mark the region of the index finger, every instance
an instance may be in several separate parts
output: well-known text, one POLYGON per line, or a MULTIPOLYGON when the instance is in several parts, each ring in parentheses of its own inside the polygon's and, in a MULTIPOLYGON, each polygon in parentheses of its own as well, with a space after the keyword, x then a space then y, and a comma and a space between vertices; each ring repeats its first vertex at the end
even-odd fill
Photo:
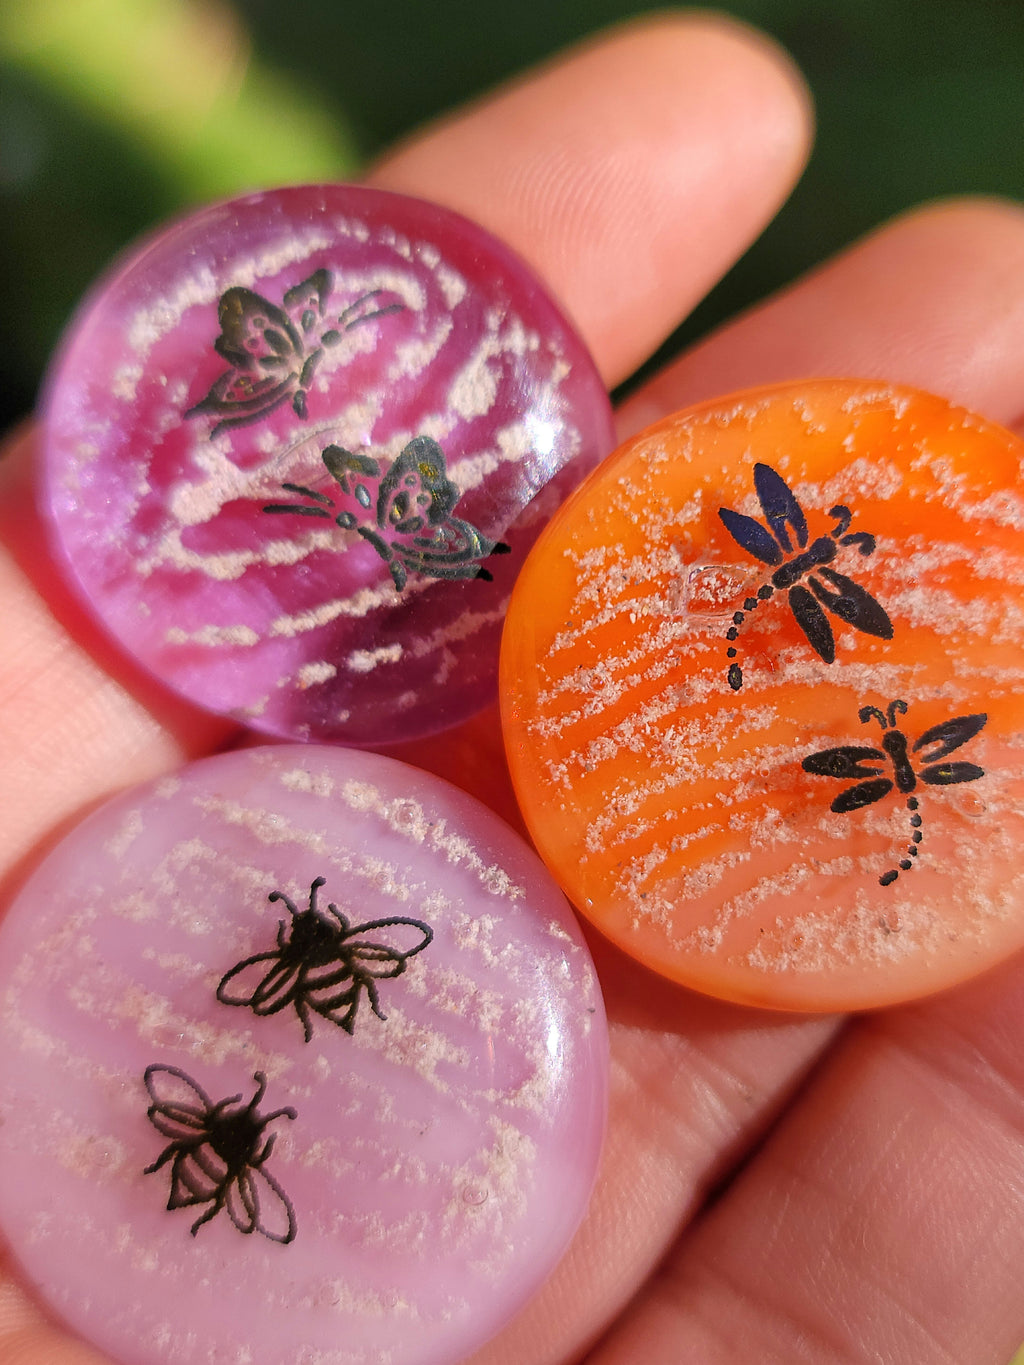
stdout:
MULTIPOLYGON (((608 380, 613 382, 653 347, 766 220, 788 189, 806 151, 808 123, 805 99, 791 69, 763 41, 726 22, 691 18, 663 18, 613 33, 422 136, 377 170, 374 183, 452 204, 504 236, 539 269, 579 324, 608 380)), ((31 495, 29 468, 35 436, 28 432, 15 442, 0 472, 0 587, 5 603, 0 644, 0 743, 6 756, 0 780, 0 874, 9 876, 40 838, 110 791, 164 772, 225 742, 230 728, 169 697, 104 644, 49 565, 31 495)))

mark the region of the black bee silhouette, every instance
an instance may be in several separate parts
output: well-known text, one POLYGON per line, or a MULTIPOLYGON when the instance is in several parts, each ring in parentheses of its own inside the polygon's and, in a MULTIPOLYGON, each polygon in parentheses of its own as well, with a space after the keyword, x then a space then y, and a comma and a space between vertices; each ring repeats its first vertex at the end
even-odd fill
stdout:
MULTIPOLYGON (((886 612, 874 597, 850 578, 825 566, 835 559, 839 547, 856 545, 861 556, 870 556, 877 546, 874 537, 864 532, 847 533, 854 513, 844 505, 834 505, 827 514, 837 520, 830 534, 816 538, 808 548, 808 527, 801 507, 782 477, 767 464, 759 463, 754 466, 754 484, 769 530, 752 518, 727 508, 719 508, 719 517, 734 540, 760 562, 776 567, 771 579, 743 602, 744 611, 736 611, 726 638, 735 642, 746 615, 778 591, 786 590, 793 614, 815 652, 828 664, 835 659, 835 638, 822 606, 834 616, 861 631, 887 640, 893 637, 893 626, 886 612), (786 560, 794 549, 787 527, 791 529, 801 552, 786 560), (809 591, 799 580, 808 574, 809 591)), ((734 692, 740 689, 743 679, 740 664, 733 662, 728 669, 728 681, 734 692)), ((727 656, 734 660, 738 651, 730 645, 727 656)))
POLYGON ((895 789, 907 797, 906 805, 911 814, 912 840, 898 868, 887 871, 878 881, 885 887, 896 880, 900 870, 906 871, 913 867, 923 835, 918 798, 912 795, 919 781, 932 786, 948 786, 974 781, 984 776, 984 769, 972 763, 941 761, 976 735, 988 721, 985 713, 962 716, 932 726, 919 737, 908 751, 908 739, 896 725, 896 713, 907 713, 907 703, 897 698, 890 703, 886 715, 876 706, 863 706, 858 713, 861 724, 876 718, 883 729, 882 751, 868 747, 845 745, 820 751, 803 759, 802 768, 809 773, 844 780, 852 778, 863 779, 840 793, 831 803, 831 811, 838 813, 847 813, 877 802, 895 789), (877 765, 888 759, 892 766, 892 777, 881 776, 877 765), (909 753, 920 754, 925 766, 915 771, 909 753))
MULTIPOLYGON (((492 580, 492 574, 478 562, 492 554, 509 553, 509 545, 489 540, 469 523, 452 515, 460 496, 457 486, 448 478, 444 453, 438 443, 425 435, 414 438, 390 465, 370 456, 355 454, 333 445, 322 451, 322 462, 352 505, 332 517, 338 526, 356 530, 387 564, 397 591, 404 588, 410 571, 434 578, 492 580)), ((284 489, 312 500, 319 505, 273 504, 263 507, 263 512, 330 519, 335 509, 331 497, 304 486, 285 482, 284 489)))
POLYGON ((352 925, 333 903, 328 904, 329 917, 318 910, 317 894, 326 879, 318 876, 311 884, 308 909, 300 911, 285 893, 271 892, 269 901, 284 901, 293 919, 279 922, 276 950, 248 957, 227 972, 218 985, 216 996, 224 1004, 250 1007, 257 1016, 271 1015, 293 1005, 302 1024, 307 1044, 312 1038, 311 1010, 352 1035, 362 991, 366 994, 375 1015, 385 1021, 375 981, 398 977, 405 971, 408 959, 424 950, 433 939, 433 929, 416 919, 388 918, 352 925), (412 947, 402 948, 374 941, 365 936, 396 927, 415 929, 418 937, 412 947))
POLYGON ((256 421, 290 398, 297 417, 307 417, 306 395, 325 347, 335 346, 346 331, 374 319, 403 310, 405 305, 399 302, 383 303, 384 290, 367 291, 335 316, 325 317, 327 302, 333 286, 332 273, 322 268, 285 293, 281 308, 244 286, 229 288, 219 299, 218 316, 221 332, 213 347, 232 367, 216 380, 204 398, 185 413, 187 417, 211 412, 221 417, 211 434, 256 421))
POLYGON ((249 1103, 242 1105, 240 1093, 215 1103, 192 1078, 175 1066, 150 1065, 143 1079, 152 1102, 146 1113, 154 1128, 172 1141, 144 1173, 154 1173, 171 1160, 171 1182, 167 1210, 210 1204, 209 1208, 191 1227, 192 1236, 224 1208, 236 1228, 247 1235, 257 1231, 271 1240, 285 1244, 293 1241, 297 1230, 293 1206, 277 1181, 263 1168, 273 1149, 275 1135, 263 1140, 264 1129, 277 1118, 296 1119, 296 1109, 285 1107, 263 1116, 256 1110, 267 1088, 264 1073, 255 1072, 256 1091, 249 1103))

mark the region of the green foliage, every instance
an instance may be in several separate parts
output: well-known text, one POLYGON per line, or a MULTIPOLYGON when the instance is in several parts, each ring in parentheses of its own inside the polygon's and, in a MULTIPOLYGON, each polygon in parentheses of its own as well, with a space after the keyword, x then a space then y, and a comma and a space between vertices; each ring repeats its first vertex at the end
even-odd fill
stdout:
MULTIPOLYGON (((575 39, 649 8, 619 0, 586 0, 527 7, 476 0, 299 0, 290 6, 271 0, 124 0, 0 0, 0 249, 4 256, 0 302, 19 319, 18 343, 3 361, 8 418, 28 406, 40 367, 69 308, 108 257, 143 227, 190 204, 263 184, 343 177, 395 137, 575 39)), ((807 174, 778 219, 672 340, 675 348, 814 264, 876 223, 922 200, 949 193, 984 192, 1019 197, 1024 191, 1024 9, 1014 0, 811 0, 737 0, 726 12, 762 27, 792 52, 808 77, 818 108, 819 140, 807 174)))
POLYGON ((276 71, 272 63, 250 53, 249 37, 233 11, 202 0, 4 0, 0 7, 0 251, 6 267, 0 274, 0 307, 17 321, 15 346, 7 348, 0 377, 0 421, 6 424, 30 407, 41 370, 68 315, 85 288, 124 245, 145 229, 189 206, 276 182, 342 178, 353 173, 357 159, 342 116, 308 86, 276 71))

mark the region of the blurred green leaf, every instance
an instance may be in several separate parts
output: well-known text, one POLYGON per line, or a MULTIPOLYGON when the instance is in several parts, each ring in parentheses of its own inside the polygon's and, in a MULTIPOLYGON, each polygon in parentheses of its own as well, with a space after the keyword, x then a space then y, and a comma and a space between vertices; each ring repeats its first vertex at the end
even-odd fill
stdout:
POLYGON ((269 184, 348 178, 358 162, 342 119, 309 83, 297 82, 251 54, 248 38, 235 13, 216 0, 4 0, 0 6, 0 252, 7 266, 0 277, 0 308, 18 321, 16 345, 8 350, 0 377, 0 423, 6 425, 31 405, 40 372, 74 303, 114 254, 146 228, 188 206, 269 184))
MULTIPOLYGON (((13 412, 26 403, 56 322, 104 260, 145 225, 190 204, 260 185, 346 176, 358 162, 404 132, 590 32, 651 9, 643 0, 583 0, 525 8, 484 0, 377 0, 371 5, 339 0, 113 0, 0 0, 0 238, 9 284, 0 286, 0 303, 28 320, 14 362, 5 361, 0 383, 13 412)), ((1024 197, 1024 7, 1012 0, 853 0, 734 0, 725 11, 761 27, 791 51, 809 80, 818 110, 818 140, 807 174, 776 221, 679 330, 662 354, 668 354, 813 265, 874 225, 924 198, 975 191, 1024 197)))
POLYGON ((322 178, 342 178, 354 170, 356 159, 351 140, 338 118, 319 102, 315 88, 304 88, 251 55, 248 37, 233 11, 218 0, 6 0, 0 15, 0 58, 111 131, 117 131, 129 146, 152 159, 187 201, 228 194, 257 185, 322 178))

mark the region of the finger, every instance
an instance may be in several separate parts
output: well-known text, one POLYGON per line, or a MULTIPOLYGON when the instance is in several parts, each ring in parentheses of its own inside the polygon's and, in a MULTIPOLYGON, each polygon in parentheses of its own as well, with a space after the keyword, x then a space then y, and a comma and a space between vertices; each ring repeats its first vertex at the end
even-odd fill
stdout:
POLYGON ((862 1021, 851 1032, 830 1066, 776 1133, 759 1158, 663 1272, 640 1306, 593 1358, 589 1365, 666 1365, 688 1358, 710 1365, 749 1359, 769 1365, 849 1365, 885 1360, 888 1365, 1003 1365, 1024 1336, 1019 1267, 1024 1248, 1024 1061, 1018 1041, 1024 1018, 1024 971, 1018 962, 980 983, 930 1003, 862 1021))
MULTIPOLYGON (((415 140, 376 171, 377 184, 437 198, 437 181, 445 180, 444 202, 498 231, 546 276, 576 319, 610 383, 624 377, 733 260, 777 206, 806 150, 807 104, 789 68, 760 40, 728 23, 689 18, 656 21, 599 42, 575 58, 415 140)), ((829 1035, 829 1021, 773 1021, 687 998, 607 950, 601 967, 612 1018, 613 1092, 604 1172, 582 1233, 537 1302, 477 1358, 480 1364, 568 1360, 630 1296, 660 1257, 725 1154, 745 1149, 829 1035), (686 1009, 685 1025, 664 1026, 686 1009)), ((475 721, 444 745, 408 746, 403 756, 461 778, 479 768, 478 755, 496 749, 475 721)), ((483 774, 476 793, 494 803, 496 779, 483 774)), ((497 736, 494 713, 486 733, 497 736)))
MULTIPOLYGON (((605 371, 614 375, 657 344, 665 330, 743 246, 785 192, 807 148, 805 101, 787 65, 750 34, 725 23, 676 19, 624 30, 522 82, 516 88, 409 145, 377 174, 377 183, 455 204, 485 222, 543 268, 553 289, 577 313, 605 371), (539 195, 526 189, 536 175, 547 185, 539 195), (655 190, 669 206, 654 213, 655 190), (744 132, 748 119, 764 132, 744 132)), ((0 810, 12 817, 0 840, 0 877, 7 876, 40 838, 110 791, 167 770, 223 741, 227 729, 172 701, 99 642, 47 566, 31 504, 27 470, 32 437, 26 437, 3 470, 0 580, 7 610, 0 627, 0 689, 10 761, 0 768, 0 810)))
POLYGON ((1007 425, 1015 425, 1024 411, 1024 350, 1018 343, 1024 332, 1024 296, 1018 283, 1024 270, 1024 209, 1007 201, 961 200, 937 204, 900 218, 716 333, 672 364, 622 408, 622 431, 636 431, 682 406, 746 387, 816 375, 878 377, 935 391, 1007 425))
POLYGON ((579 51, 416 137, 379 166, 371 179, 380 186, 439 200, 490 228, 520 252, 548 282, 585 336, 610 386, 622 381, 693 306, 773 216, 803 166, 811 121, 804 87, 788 60, 762 36, 720 17, 662 16, 609 32, 579 51))
MULTIPOLYGON (((107 1358, 80 1342, 69 1339, 60 1329, 50 1324, 21 1288, 14 1282, 0 1280, 0 1360, 5 1365, 62 1365, 107 1365, 107 1358)), ((0 1259, 0 1275, 3 1263, 0 1259)))
POLYGON ((46 532, 34 501, 31 479, 36 434, 27 427, 10 442, 0 465, 0 598, 5 606, 0 621, 0 885, 5 901, 22 872, 22 863, 44 835, 53 835, 70 817, 115 790, 180 765, 190 757, 206 752, 227 735, 232 728, 179 702, 116 655, 87 620, 83 609, 62 581, 45 548, 46 532))

